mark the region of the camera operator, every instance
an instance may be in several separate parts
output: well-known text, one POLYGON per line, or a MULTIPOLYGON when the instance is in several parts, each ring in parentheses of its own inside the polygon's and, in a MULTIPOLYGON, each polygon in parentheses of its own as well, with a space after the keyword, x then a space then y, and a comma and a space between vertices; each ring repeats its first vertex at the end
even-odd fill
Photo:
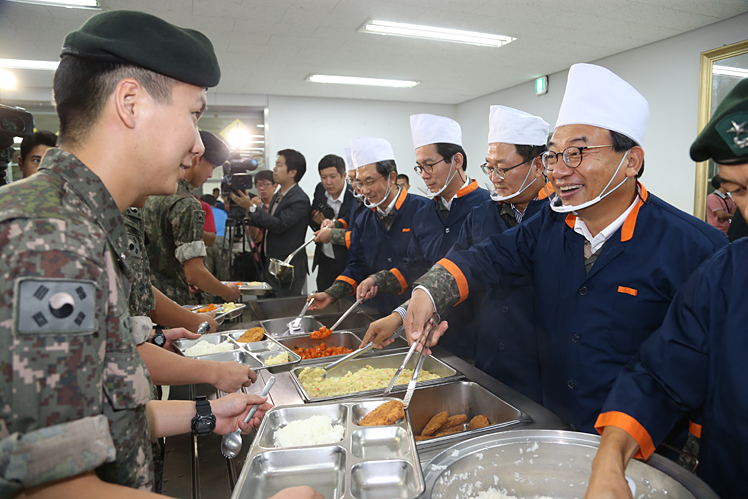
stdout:
POLYGON ((39 130, 31 136, 24 138, 21 144, 18 162, 23 178, 27 178, 37 172, 42 158, 48 149, 56 146, 57 137, 53 132, 45 130, 39 130))
POLYGON ((205 268, 206 246, 204 240, 205 213, 198 199, 192 194, 191 189, 199 187, 211 176, 214 169, 225 162, 229 154, 228 148, 217 136, 201 130, 200 135, 206 151, 201 157, 194 157, 191 166, 185 173, 185 178, 179 181, 177 192, 172 196, 154 196, 149 198, 143 209, 143 216, 150 243, 147 249, 151 265, 153 285, 179 304, 197 304, 199 298, 192 294, 190 288, 194 287, 201 291, 219 296, 230 303, 240 298, 240 291, 236 285, 225 286, 205 268))
MULTIPOLYGON (((314 195, 310 226, 313 231, 319 231, 325 220, 334 221, 344 214, 348 215, 354 202, 353 190, 347 187, 345 172, 346 168, 344 159, 334 154, 329 154, 321 159, 318 164, 318 168, 321 181, 316 187, 314 195)), ((346 267, 348 250, 345 246, 328 243, 317 243, 315 251, 312 270, 318 267, 316 283, 318 290, 324 290, 331 286, 334 281, 346 267)), ((352 228, 352 221, 340 218, 341 223, 352 228)))
POLYGON ((307 275, 307 257, 305 251, 299 251, 290 263, 294 268, 290 276, 280 281, 269 273, 268 265, 271 257, 282 261, 291 253, 304 243, 310 216, 310 203, 308 197, 298 184, 306 171, 306 161, 302 154, 292 149, 279 150, 273 173, 274 179, 280 186, 279 191, 272 196, 268 213, 260 207, 261 200, 257 197, 251 198, 243 191, 231 192, 232 202, 248 210, 248 215, 253 225, 264 229, 263 252, 267 256, 268 263, 265 267, 266 278, 279 297, 300 295, 307 275))

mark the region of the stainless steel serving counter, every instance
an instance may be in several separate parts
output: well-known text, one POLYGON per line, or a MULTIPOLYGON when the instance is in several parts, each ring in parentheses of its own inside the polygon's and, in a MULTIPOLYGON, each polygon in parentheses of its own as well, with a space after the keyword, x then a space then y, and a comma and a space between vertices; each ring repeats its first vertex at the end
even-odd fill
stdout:
MULTIPOLYGON (((213 434, 199 438, 189 435, 167 438, 163 490, 164 495, 185 499, 228 499, 244 464, 253 435, 245 436, 242 452, 233 460, 226 460, 220 453, 220 436, 213 434)), ((452 355, 439 346, 431 350, 435 356, 464 374, 466 380, 476 382, 508 403, 524 412, 532 420, 501 429, 568 429, 567 425, 551 412, 471 365, 452 355)), ((304 403, 288 372, 275 375, 277 381, 270 393, 270 400, 275 406, 304 403)), ((197 394, 215 398, 219 395, 213 387, 206 385, 170 387, 170 399, 193 399, 197 394)), ((426 452, 419 451, 419 459, 424 465, 440 452, 452 444, 448 442, 443 445, 430 448, 426 452)), ((249 393, 259 393, 264 383, 272 375, 260 371, 257 382, 245 391, 249 393)), ((258 326, 258 321, 224 325, 221 329, 245 329, 258 326)))

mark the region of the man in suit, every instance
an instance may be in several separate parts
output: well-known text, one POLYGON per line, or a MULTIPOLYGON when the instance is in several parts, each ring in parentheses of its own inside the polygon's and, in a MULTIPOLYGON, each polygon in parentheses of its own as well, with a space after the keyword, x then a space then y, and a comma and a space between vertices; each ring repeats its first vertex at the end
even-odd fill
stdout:
MULTIPOLYGON (((279 150, 272 176, 280 188, 272 197, 269 212, 259 208, 261 201, 259 197, 250 198, 245 192, 235 192, 231 194, 231 200, 248 210, 248 215, 252 224, 265 230, 265 236, 263 242, 263 253, 268 257, 268 267, 271 257, 283 261, 296 249, 304 243, 311 210, 309 199, 298 184, 306 171, 306 161, 301 153, 292 149, 279 150)), ((305 251, 301 251, 290 261, 294 268, 291 275, 281 280, 269 274, 269 268, 266 268, 266 278, 279 297, 300 295, 307 275, 307 257, 305 251)))
MULTIPOLYGON (((346 227, 352 227, 354 221, 347 218, 351 213, 351 207, 355 202, 352 190, 346 186, 345 161, 337 155, 329 154, 321 159, 318 166, 321 181, 316 187, 313 200, 310 226, 314 232, 318 231, 325 220, 339 221, 346 227)), ((323 290, 328 288, 346 267, 348 248, 342 245, 334 245, 329 242, 324 243, 317 243, 313 263, 313 269, 318 267, 317 280, 317 290, 323 290)))

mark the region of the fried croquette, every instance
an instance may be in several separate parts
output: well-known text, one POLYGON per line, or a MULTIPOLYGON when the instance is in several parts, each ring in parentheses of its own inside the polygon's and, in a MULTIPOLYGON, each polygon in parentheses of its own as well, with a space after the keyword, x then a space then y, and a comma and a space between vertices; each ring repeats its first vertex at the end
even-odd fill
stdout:
POLYGON ((428 436, 432 435, 437 432, 440 428, 447 420, 449 416, 447 412, 443 411, 435 415, 426 425, 421 433, 422 436, 428 436))
POLYGON ((239 342, 245 343, 261 341, 264 337, 265 333, 264 329, 261 327, 255 327, 249 329, 241 336, 236 340, 239 342))
POLYGON ((376 426, 389 425, 393 424, 404 417, 404 410, 402 401, 398 400, 391 400, 379 406, 367 414, 359 423, 360 426, 376 426))
POLYGON ((486 417, 482 415, 478 415, 471 419, 467 429, 470 430, 482 428, 489 426, 490 422, 486 417))
POLYGON ((436 433, 438 433, 450 428, 460 425, 464 424, 467 419, 467 415, 463 414, 458 414, 460 415, 450 416, 442 426, 438 429, 436 433))
POLYGON ((465 431, 464 426, 460 425, 458 425, 436 433, 433 437, 441 437, 458 433, 465 431))

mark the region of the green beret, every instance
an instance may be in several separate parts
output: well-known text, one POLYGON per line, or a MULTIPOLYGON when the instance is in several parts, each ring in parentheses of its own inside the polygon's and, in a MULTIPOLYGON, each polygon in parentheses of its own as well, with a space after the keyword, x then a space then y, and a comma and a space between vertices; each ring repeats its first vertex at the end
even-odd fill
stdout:
POLYGON ((61 55, 71 55, 88 60, 129 64, 147 69, 187 83, 202 87, 215 87, 220 79, 220 68, 211 42, 206 36, 195 30, 177 27, 155 16, 141 12, 119 10, 100 13, 90 18, 79 30, 69 33, 65 38, 61 55))
POLYGON ((692 144, 690 150, 690 156, 695 161, 700 162, 711 158, 718 163, 732 164, 741 163, 748 163, 748 79, 742 79, 727 95, 717 108, 709 122, 692 144))
POLYGON ((222 139, 207 131, 200 131, 201 139, 205 147, 205 151, 203 157, 214 166, 221 166, 228 158, 230 153, 229 149, 222 139))

